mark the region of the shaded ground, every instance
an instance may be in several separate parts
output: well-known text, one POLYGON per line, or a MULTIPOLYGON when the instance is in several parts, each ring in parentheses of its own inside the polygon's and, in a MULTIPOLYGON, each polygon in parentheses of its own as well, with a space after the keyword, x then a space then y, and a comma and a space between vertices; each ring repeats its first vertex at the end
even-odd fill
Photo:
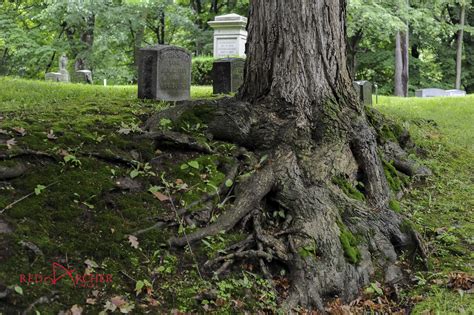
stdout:
MULTIPOLYGON (((191 118, 173 127, 167 120, 161 121, 163 129, 178 128, 193 137, 203 146, 212 148, 215 153, 184 152, 161 141, 154 145, 148 139, 138 139, 141 124, 152 112, 169 106, 163 103, 137 101, 134 87, 100 87, 56 84, 0 78, 0 171, 15 169, 18 173, 0 180, 0 247, 0 311, 6 314, 29 308, 47 314, 70 309, 74 306, 92 314, 105 310, 139 313, 151 310, 157 312, 174 310, 202 312, 206 310, 217 310, 222 313, 234 311, 277 310, 278 299, 285 295, 288 287, 284 269, 278 270, 281 276, 274 281, 275 289, 259 273, 258 267, 251 264, 238 265, 231 273, 220 279, 214 277, 202 264, 243 236, 238 231, 209 238, 183 251, 172 250, 165 242, 170 235, 192 231, 192 223, 176 219, 176 211, 213 192, 221 185, 232 187, 233 182, 226 180, 230 158, 237 148, 228 144, 204 140, 205 125, 191 118), (72 281, 64 277, 57 285, 20 283, 20 274, 50 274, 53 261, 82 273, 111 274, 114 281, 91 288, 74 288, 72 281), (154 225, 158 217, 167 219, 170 227, 139 231, 154 225), (24 196, 28 197, 9 207, 24 196)), ((397 309, 417 303, 416 312, 431 310, 443 313, 473 312, 473 297, 457 284, 449 288, 449 273, 463 271, 472 275, 474 189, 472 136, 474 128, 465 117, 474 116, 474 97, 462 99, 418 101, 383 98, 379 109, 404 123, 414 135, 415 141, 425 149, 425 162, 436 174, 424 183, 405 187, 400 209, 417 227, 427 240, 433 266, 430 272, 412 272, 413 287, 409 290, 402 289, 391 302, 386 301, 383 284, 373 283, 366 293, 366 299, 356 304, 361 309, 397 309), (464 132, 457 131, 461 124, 464 132)), ((227 200, 215 197, 209 210, 203 212, 203 220, 214 220, 227 205, 227 200)), ((193 98, 211 98, 210 88, 193 89, 193 98)), ((251 159, 239 176, 245 176, 260 165, 251 159)), ((341 308, 335 300, 333 310, 341 308)))

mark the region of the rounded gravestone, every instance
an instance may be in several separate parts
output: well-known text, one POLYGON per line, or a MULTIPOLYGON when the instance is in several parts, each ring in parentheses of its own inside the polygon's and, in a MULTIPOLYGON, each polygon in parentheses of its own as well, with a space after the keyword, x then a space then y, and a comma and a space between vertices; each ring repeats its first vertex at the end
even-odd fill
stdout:
POLYGON ((142 99, 151 99, 169 101, 180 101, 190 99, 191 77, 191 54, 184 49, 179 47, 166 45, 157 45, 159 46, 144 48, 140 49, 139 54, 138 89, 138 97, 142 99))

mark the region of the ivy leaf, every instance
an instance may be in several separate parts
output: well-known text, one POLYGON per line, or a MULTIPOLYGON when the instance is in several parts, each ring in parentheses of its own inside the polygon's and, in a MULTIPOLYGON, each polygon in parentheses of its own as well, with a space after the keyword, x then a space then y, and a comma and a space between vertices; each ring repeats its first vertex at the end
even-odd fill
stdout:
POLYGON ((41 185, 37 185, 35 189, 34 190, 35 195, 40 195, 42 192, 46 187, 47 186, 41 185))
POLYGON ((144 286, 145 285, 143 281, 140 280, 136 282, 135 291, 137 296, 140 293, 144 286))
POLYGON ((225 183, 225 186, 229 188, 233 185, 233 181, 231 179, 227 179, 225 183))
POLYGON ((23 291, 22 287, 21 287, 17 285, 15 285, 14 290, 15 292, 21 295, 23 295, 23 291))
POLYGON ((138 175, 139 177, 140 172, 141 171, 139 171, 135 169, 130 172, 130 176, 132 179, 137 177, 138 175))
POLYGON ((200 167, 198 162, 194 160, 189 162, 188 161, 188 165, 195 169, 199 169, 199 167, 200 167))

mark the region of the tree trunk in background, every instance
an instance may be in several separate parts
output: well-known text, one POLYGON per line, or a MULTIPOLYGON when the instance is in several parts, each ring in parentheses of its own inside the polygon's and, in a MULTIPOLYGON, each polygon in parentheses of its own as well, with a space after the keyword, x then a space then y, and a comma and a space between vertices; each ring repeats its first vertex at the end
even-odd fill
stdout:
POLYGON ((456 79, 455 88, 457 89, 461 89, 461 85, 462 65, 463 41, 465 18, 466 5, 461 5, 461 9, 460 24, 461 29, 458 32, 457 40, 456 67, 456 79))
POLYGON ((402 35, 402 58, 403 62, 402 81, 403 91, 404 97, 408 97, 409 81, 409 34, 408 25, 406 33, 401 33, 402 35))
POLYGON ((363 34, 362 30, 358 30, 354 36, 349 38, 348 40, 347 51, 347 55, 349 71, 352 79, 356 79, 357 67, 357 52, 360 41, 362 40, 363 34))
POLYGON ((395 96, 404 97, 408 96, 409 67, 409 36, 407 32, 398 31, 396 34, 395 53, 395 75, 394 86, 395 84, 394 94, 395 96))
POLYGON ((84 70, 86 69, 91 70, 89 65, 87 61, 88 54, 92 51, 92 47, 94 42, 94 35, 96 18, 94 13, 86 18, 86 28, 80 36, 81 44, 85 45, 85 49, 81 49, 76 56, 75 63, 75 70, 84 70))
POLYGON ((394 89, 394 95, 397 96, 402 97, 404 96, 403 83, 403 65, 402 42, 401 33, 399 30, 396 34, 395 49, 395 66, 394 89))
MULTIPOLYGON (((140 24, 138 28, 134 33, 132 29, 131 30, 133 38, 133 44, 134 58, 133 63, 134 67, 138 68, 139 52, 140 48, 142 48, 142 44, 144 36, 145 30, 145 26, 144 24, 140 24)), ((141 21, 146 21, 148 12, 146 11, 148 10, 143 10, 141 17, 141 21)))

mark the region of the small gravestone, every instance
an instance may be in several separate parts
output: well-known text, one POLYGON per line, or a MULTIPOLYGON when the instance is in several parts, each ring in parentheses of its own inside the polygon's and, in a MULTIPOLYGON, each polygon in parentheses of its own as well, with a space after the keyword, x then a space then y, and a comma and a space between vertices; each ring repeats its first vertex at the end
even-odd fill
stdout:
POLYGON ((420 89, 415 92, 415 96, 418 97, 426 98, 429 97, 439 97, 446 96, 446 94, 445 90, 437 88, 428 88, 424 89, 420 89))
POLYGON ((227 58, 216 60, 213 64, 212 76, 213 78, 213 94, 226 94, 236 92, 243 82, 243 73, 245 62, 243 59, 237 58, 227 58))
POLYGON ((235 57, 245 57, 245 46, 248 34, 246 30, 247 18, 236 14, 226 14, 228 15, 216 16, 214 21, 207 22, 214 30, 213 53, 214 58, 235 57))
POLYGON ((372 84, 368 81, 355 81, 354 80, 353 85, 359 97, 359 100, 365 105, 372 105, 372 84))
POLYGON ((452 90, 446 90, 445 92, 447 97, 448 96, 462 96, 460 97, 466 96, 466 91, 454 89, 452 90))
POLYGON ((70 82, 70 78, 69 73, 67 70, 67 67, 68 59, 66 55, 62 55, 59 61, 59 72, 54 72, 46 73, 45 78, 47 81, 64 82, 70 82))
POLYGON ((93 83, 92 78, 92 72, 89 70, 77 70, 74 75, 74 81, 80 83, 92 84, 93 83))
POLYGON ((142 99, 149 99, 171 101, 176 101, 187 100, 190 98, 191 76, 191 55, 185 49, 173 46, 165 45, 158 45, 154 47, 140 49, 139 54, 138 87, 138 97, 142 99))

